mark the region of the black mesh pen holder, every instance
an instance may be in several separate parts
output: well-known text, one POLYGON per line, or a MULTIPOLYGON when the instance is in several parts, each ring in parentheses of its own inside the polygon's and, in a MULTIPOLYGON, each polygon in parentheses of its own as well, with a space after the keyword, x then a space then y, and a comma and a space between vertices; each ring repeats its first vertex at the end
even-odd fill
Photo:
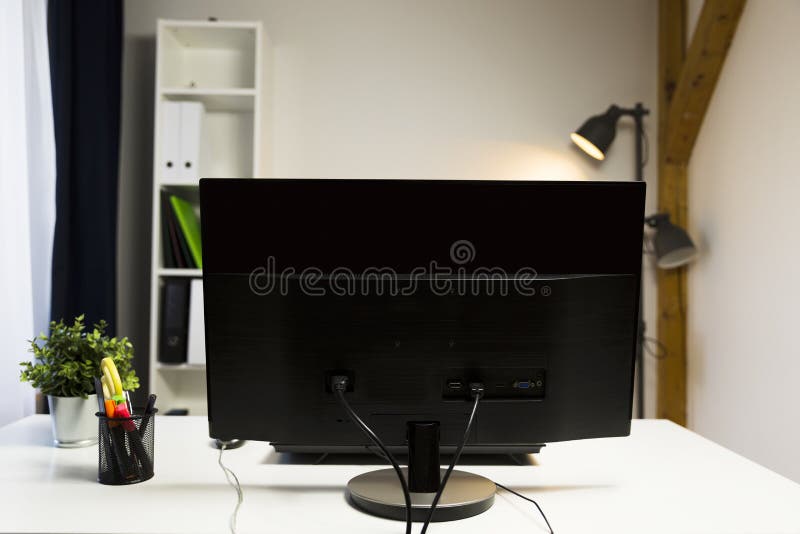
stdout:
POLYGON ((99 424, 99 445, 98 482, 109 485, 123 485, 139 483, 152 478, 154 474, 154 430, 156 410, 149 414, 135 414, 128 418, 111 418, 101 413, 97 413, 99 424))

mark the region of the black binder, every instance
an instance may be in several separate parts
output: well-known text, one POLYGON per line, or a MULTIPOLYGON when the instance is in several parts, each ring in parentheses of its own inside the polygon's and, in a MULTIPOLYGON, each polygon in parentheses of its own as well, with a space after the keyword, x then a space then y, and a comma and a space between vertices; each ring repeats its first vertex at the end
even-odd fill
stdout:
POLYGON ((161 329, 159 346, 158 361, 164 363, 177 364, 186 362, 187 348, 188 318, 190 278, 165 278, 162 295, 161 329))
POLYGON ((172 244, 170 233, 170 209, 167 191, 161 191, 161 220, 163 265, 167 268, 175 268, 179 267, 172 244))

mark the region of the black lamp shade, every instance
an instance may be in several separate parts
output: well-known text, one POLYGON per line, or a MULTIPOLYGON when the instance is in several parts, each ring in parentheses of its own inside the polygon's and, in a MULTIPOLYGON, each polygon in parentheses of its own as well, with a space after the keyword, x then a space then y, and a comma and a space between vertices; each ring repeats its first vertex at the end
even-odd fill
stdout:
POLYGON ((588 154, 598 160, 603 160, 608 149, 615 137, 616 131, 616 123, 620 116, 620 109, 616 106, 611 106, 604 114, 592 116, 577 130, 570 135, 573 142, 588 154))
POLYGON ((697 254, 697 250, 691 239, 685 230, 677 226, 673 225, 669 220, 659 222, 653 241, 658 267, 664 269, 670 269, 682 266, 692 261, 697 254))

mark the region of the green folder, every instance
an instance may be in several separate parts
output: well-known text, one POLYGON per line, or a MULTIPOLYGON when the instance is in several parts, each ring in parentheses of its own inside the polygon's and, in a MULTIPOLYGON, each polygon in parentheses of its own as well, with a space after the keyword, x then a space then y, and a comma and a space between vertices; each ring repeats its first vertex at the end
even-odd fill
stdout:
POLYGON ((184 235, 194 261, 198 268, 202 269, 201 235, 199 223, 197 217, 191 204, 184 200, 174 195, 170 195, 170 202, 179 224, 180 228, 184 235))

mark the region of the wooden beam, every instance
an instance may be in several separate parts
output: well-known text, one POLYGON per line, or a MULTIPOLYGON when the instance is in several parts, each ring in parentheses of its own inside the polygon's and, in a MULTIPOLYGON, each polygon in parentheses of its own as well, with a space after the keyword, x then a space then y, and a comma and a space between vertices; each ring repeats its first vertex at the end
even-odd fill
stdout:
MULTIPOLYGON (((668 136, 668 115, 684 62, 686 35, 686 8, 684 0, 659 0, 659 46, 658 115, 659 119, 658 142, 658 166, 659 174, 658 209, 678 215, 676 208, 681 204, 685 206, 686 175, 684 167, 667 164, 665 147, 668 136)), ((659 269, 657 273, 658 299, 657 337, 665 347, 664 357, 657 361, 657 418, 667 418, 684 426, 686 419, 686 399, 685 308, 679 298, 681 294, 680 287, 685 287, 685 274, 682 269, 666 271, 659 269)))
MULTIPOLYGON (((686 10, 684 0, 660 0, 659 7, 659 189, 658 208, 660 212, 669 212, 673 223, 687 227, 687 167, 696 140, 746 0, 705 0, 691 44, 684 56, 686 10)), ((686 267, 672 270, 659 270, 657 275, 658 291, 658 338, 665 347, 665 357, 658 361, 657 416, 685 425, 687 412, 686 295, 686 267)))
MULTIPOLYGON (((686 9, 685 0, 659 0, 659 16, 658 20, 659 44, 658 121, 658 137, 660 146, 665 138, 668 112, 670 103, 675 92, 684 61, 686 37, 686 9)), ((659 157, 664 156, 660 152, 659 157)))
POLYGON ((746 0, 705 0, 671 103, 667 119, 666 157, 669 161, 681 164, 688 163, 696 139, 742 13, 746 0))
MULTIPOLYGON (((686 267, 667 270, 657 269, 657 298, 658 304, 657 335, 664 348, 664 356, 657 361, 657 373, 658 377, 656 414, 658 418, 665 418, 685 426, 687 413, 687 362, 686 339, 686 288, 687 284, 686 267)), ((682 164, 665 163, 660 166, 659 185, 659 212, 669 212, 673 222, 685 227, 687 216, 687 166, 682 164)))

